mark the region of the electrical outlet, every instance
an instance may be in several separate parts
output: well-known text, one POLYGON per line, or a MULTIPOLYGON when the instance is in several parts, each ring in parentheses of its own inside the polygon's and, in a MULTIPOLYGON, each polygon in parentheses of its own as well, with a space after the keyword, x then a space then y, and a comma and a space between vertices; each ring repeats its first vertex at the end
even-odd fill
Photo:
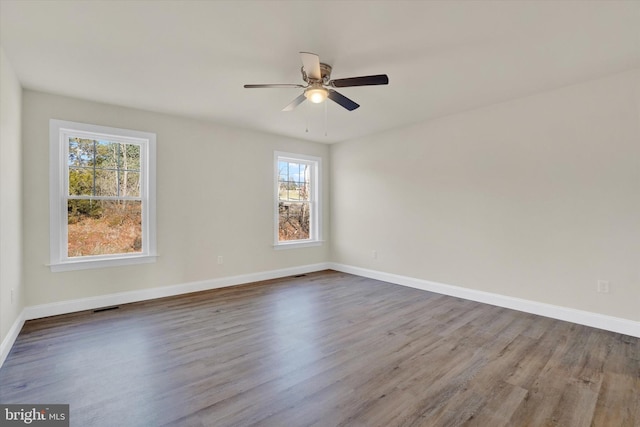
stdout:
POLYGON ((597 283, 597 292, 600 293, 608 293, 610 292, 610 288, 609 281, 602 280, 598 280, 597 283))
POLYGON ((223 256, 218 256, 217 259, 217 264, 223 264, 223 256))
POLYGON ((373 259, 377 259, 377 252, 376 250, 372 250, 371 255, 371 256, 373 259))

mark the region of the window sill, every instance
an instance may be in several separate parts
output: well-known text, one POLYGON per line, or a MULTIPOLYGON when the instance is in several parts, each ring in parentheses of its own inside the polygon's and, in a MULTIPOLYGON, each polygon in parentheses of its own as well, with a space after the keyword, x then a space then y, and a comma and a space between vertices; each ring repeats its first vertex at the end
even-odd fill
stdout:
POLYGON ((290 242, 282 243, 278 243, 274 244, 274 249, 278 250, 282 250, 299 248, 312 247, 320 246, 324 243, 320 240, 315 240, 313 241, 290 242))
POLYGON ((49 265, 51 272, 58 272, 109 267, 150 263, 155 263, 158 256, 156 255, 142 255, 138 256, 133 256, 117 258, 86 259, 84 260, 72 260, 49 265))

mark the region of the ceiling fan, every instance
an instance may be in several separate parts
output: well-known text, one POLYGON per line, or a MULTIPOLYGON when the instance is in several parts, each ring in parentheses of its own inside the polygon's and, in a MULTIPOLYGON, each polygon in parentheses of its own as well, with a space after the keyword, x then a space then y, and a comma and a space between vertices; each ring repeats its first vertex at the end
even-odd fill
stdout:
POLYGON ((331 80, 330 78, 332 67, 324 63, 320 62, 318 55, 306 52, 300 52, 303 67, 301 69, 302 77, 306 85, 298 84, 246 84, 243 88, 301 88, 305 89, 303 93, 286 106, 282 111, 291 111, 307 99, 313 103, 321 103, 328 98, 350 111, 357 109, 360 105, 333 89, 334 88, 375 85, 387 85, 389 81, 386 74, 337 79, 331 80))

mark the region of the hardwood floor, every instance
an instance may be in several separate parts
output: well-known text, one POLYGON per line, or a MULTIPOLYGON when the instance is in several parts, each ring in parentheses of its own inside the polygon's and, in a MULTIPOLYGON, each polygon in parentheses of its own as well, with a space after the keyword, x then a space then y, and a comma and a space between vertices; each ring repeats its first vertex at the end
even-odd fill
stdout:
POLYGON ((555 320, 332 271, 125 305, 115 310, 77 313, 26 322, 0 373, 0 403, 70 403, 71 426, 459 426, 640 426, 640 339, 555 320))

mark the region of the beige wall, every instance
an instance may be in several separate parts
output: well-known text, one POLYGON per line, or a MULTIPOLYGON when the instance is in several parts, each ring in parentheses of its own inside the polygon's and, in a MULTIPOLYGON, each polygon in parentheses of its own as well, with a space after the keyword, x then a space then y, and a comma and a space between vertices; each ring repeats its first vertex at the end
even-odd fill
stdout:
POLYGON ((580 84, 332 146, 331 155, 332 258, 339 263, 640 321, 640 70, 636 70, 580 84), (611 294, 596 293, 597 279, 610 280, 611 294))
MULTIPOLYGON (((11 255, 3 255, 2 333, 21 307, 318 263, 331 260, 340 263, 640 321, 640 107, 640 71, 636 70, 344 143, 328 146, 223 126, 213 123, 106 105, 27 90, 23 94, 23 166, 24 280, 27 296, 6 316, 5 263, 11 255), (155 132, 158 139, 158 262, 154 264, 57 273, 49 272, 48 173, 48 120, 52 118, 155 132), (321 247, 278 251, 272 249, 272 158, 274 149, 323 157, 325 191, 324 236, 332 242, 321 247), (611 294, 596 294, 596 280, 610 280, 611 294), (215 263, 217 255, 224 255, 224 265, 215 263), (226 207, 235 206, 231 215, 226 207)), ((19 197, 19 187, 4 180, 6 162, 3 155, 3 210, 6 197, 19 197)), ((5 93, 3 76, 3 151, 4 143, 5 104, 20 105, 5 93)), ((19 129, 14 127, 12 142, 20 144, 19 129)), ((14 223, 20 225, 19 208, 13 208, 14 223)), ((14 269, 14 282, 20 284, 20 268, 14 269)), ((14 153, 11 165, 19 171, 14 153)), ((13 245, 21 246, 18 232, 13 245)))
POLYGON ((21 113, 22 90, 19 82, 5 55, 4 50, 0 47, 0 343, 4 340, 9 330, 19 316, 24 306, 24 297, 22 274, 22 192, 21 113), (13 289, 13 302, 11 295, 13 289))
MULTIPOLYGON (((27 90, 23 98, 24 176, 24 217, 25 279, 29 306, 121 292, 266 271, 328 261, 328 246, 283 250, 273 250, 273 151, 278 150, 323 157, 324 181, 328 180, 328 146, 223 126, 212 123, 85 101, 27 90), (157 133, 157 242, 159 257, 157 263, 140 265, 68 272, 51 273, 46 265, 49 261, 49 208, 48 173, 49 169, 48 126, 51 118, 152 132, 157 133), (218 265, 216 261, 218 255, 224 256, 224 264, 218 265)), ((324 223, 325 238, 329 231, 328 206, 325 202, 324 223)))

